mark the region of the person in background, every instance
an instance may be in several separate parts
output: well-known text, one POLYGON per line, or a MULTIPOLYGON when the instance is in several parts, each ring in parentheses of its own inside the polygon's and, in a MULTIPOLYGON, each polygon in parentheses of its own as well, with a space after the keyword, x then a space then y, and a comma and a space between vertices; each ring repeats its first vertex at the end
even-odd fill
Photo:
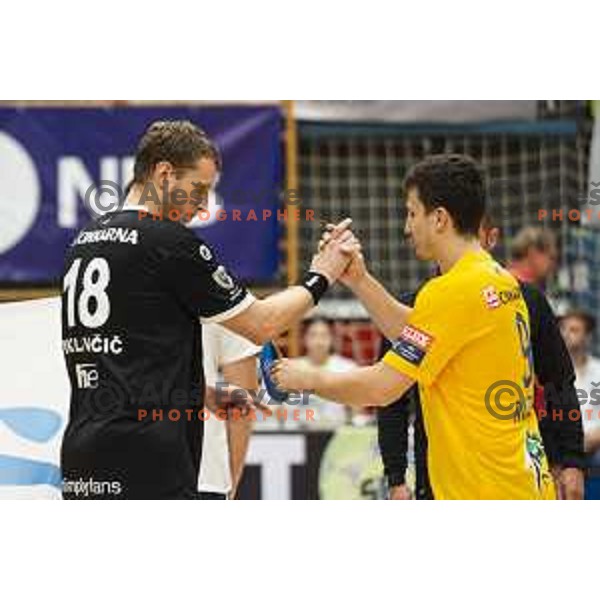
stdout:
POLYGON ((556 237, 551 230, 539 227, 530 226, 521 229, 514 238, 510 247, 511 259, 508 269, 519 281, 536 285, 543 289, 547 281, 556 271, 558 259, 558 253, 556 237))
MULTIPOLYGON (((583 495, 583 442, 580 422, 553 418, 552 408, 562 408, 564 415, 579 408, 574 384, 575 376, 569 355, 560 335, 557 321, 545 297, 537 287, 521 280, 519 275, 541 281, 553 271, 547 267, 557 261, 542 260, 536 255, 540 246, 546 247, 539 240, 544 239, 556 249, 554 237, 541 230, 534 232, 523 230, 518 236, 517 255, 529 257, 514 264, 513 274, 520 282, 522 292, 530 313, 533 360, 538 384, 548 384, 549 388, 544 408, 546 413, 540 420, 540 430, 561 498, 578 499, 583 495), (521 253, 522 246, 529 245, 531 239, 538 240, 529 251, 521 253)), ((378 436, 386 476, 390 490, 389 499, 398 500, 411 499, 412 495, 405 481, 407 465, 408 433, 411 407, 414 411, 414 439, 416 476, 415 499, 433 499, 427 468, 427 439, 423 423, 419 393, 416 385, 405 396, 394 403, 378 410, 378 436)), ((495 248, 500 238, 500 229, 490 214, 485 215, 479 233, 480 245, 490 252, 495 248)), ((404 296, 403 302, 413 305, 417 294, 404 296)), ((539 385, 536 394, 544 406, 544 391, 539 385)), ((389 341, 383 340, 382 355, 389 347, 389 341)))
MULTIPOLYGON (((325 371, 339 373, 349 371, 356 367, 355 362, 334 352, 334 340, 331 322, 323 317, 317 317, 308 321, 304 334, 305 355, 295 360, 320 368, 325 371)), ((307 405, 295 407, 301 409, 301 413, 308 418, 304 418, 299 422, 305 426, 317 428, 334 428, 345 424, 349 419, 348 409, 342 405, 327 401, 311 393, 307 405), (307 409, 315 411, 310 420, 306 414, 307 409)))
MULTIPOLYGON (((549 279, 555 274, 558 264, 558 245, 555 233, 547 228, 528 226, 518 231, 510 246, 511 260, 506 268, 518 280, 530 313, 532 345, 536 378, 535 389, 535 403, 539 421, 540 430, 557 485, 560 499, 583 499, 585 458, 583 447, 583 432, 581 420, 573 420, 564 416, 580 410, 575 385, 575 372, 566 346, 561 336, 558 321, 544 294, 549 279)), ((497 229, 496 245, 501 231, 489 215, 482 225, 482 231, 497 229)))
POLYGON ((560 318, 560 329, 573 362, 576 375, 576 386, 581 404, 584 436, 584 443, 586 452, 592 455, 592 463, 600 467, 600 359, 591 355, 590 350, 591 341, 596 329, 596 319, 590 314, 585 311, 573 308, 560 318))
MULTIPOLYGON (((221 500, 234 497, 242 475, 252 429, 252 420, 245 418, 218 419, 215 413, 211 412, 205 424, 198 489, 202 500, 212 499, 221 500)), ((260 351, 260 347, 217 324, 206 324, 202 331, 204 360, 203 365, 207 387, 215 387, 220 380, 254 392, 258 389, 257 364, 257 355, 260 351), (221 379, 218 372, 222 373, 221 379)))

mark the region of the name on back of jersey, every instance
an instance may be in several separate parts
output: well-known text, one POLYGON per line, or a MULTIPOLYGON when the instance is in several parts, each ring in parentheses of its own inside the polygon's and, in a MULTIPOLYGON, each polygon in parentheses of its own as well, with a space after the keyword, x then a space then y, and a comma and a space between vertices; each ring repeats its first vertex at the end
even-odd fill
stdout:
POLYGON ((108 242, 125 243, 134 245, 138 244, 139 230, 121 227, 109 227, 109 228, 90 231, 83 231, 79 233, 72 243, 73 246, 87 244, 91 243, 108 242))

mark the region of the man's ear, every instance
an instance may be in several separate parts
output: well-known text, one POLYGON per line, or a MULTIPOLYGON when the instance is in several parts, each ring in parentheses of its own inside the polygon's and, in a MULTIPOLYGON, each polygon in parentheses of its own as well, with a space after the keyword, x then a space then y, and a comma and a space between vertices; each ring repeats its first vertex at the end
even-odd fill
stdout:
POLYGON ((451 222, 450 216, 446 209, 442 207, 437 207, 434 212, 435 225, 436 231, 440 232, 444 230, 451 222))
POLYGON ((491 249, 494 249, 500 241, 501 237, 501 229, 498 227, 493 227, 490 232, 491 249))

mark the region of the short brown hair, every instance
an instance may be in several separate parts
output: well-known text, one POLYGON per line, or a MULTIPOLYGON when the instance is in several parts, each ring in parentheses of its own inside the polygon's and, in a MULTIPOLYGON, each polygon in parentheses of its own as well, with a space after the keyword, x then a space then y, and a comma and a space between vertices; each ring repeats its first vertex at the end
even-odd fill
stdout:
POLYGON ((166 161, 172 164, 176 168, 189 168, 199 159, 204 157, 213 159, 220 170, 221 160, 218 149, 203 130, 188 120, 160 120, 150 124, 140 139, 136 151, 134 169, 134 183, 144 183, 151 174, 153 169, 159 162, 166 161))
POLYGON ((518 260, 526 257, 529 250, 533 248, 545 253, 557 248, 557 241, 556 236, 553 231, 539 227, 528 226, 519 231, 513 240, 511 246, 511 254, 513 258, 518 260))
POLYGON ((579 319, 579 320, 584 323, 586 330, 587 334, 592 334, 596 331, 597 322, 596 318, 590 313, 582 309, 576 308, 572 308, 559 317, 559 322, 571 318, 579 319))

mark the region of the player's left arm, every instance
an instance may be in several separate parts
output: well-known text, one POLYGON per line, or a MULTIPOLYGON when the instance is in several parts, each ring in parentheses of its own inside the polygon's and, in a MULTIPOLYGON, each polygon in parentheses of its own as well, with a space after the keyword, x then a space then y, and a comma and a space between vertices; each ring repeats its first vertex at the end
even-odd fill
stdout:
MULTIPOLYGON (((252 430, 252 419, 228 419, 226 422, 232 486, 230 494, 234 499, 243 471, 252 430)), ((257 361, 256 356, 250 356, 222 366, 224 380, 245 389, 254 391, 258 390, 257 361)))
POLYGON ((406 375, 381 362, 371 366, 358 368, 344 373, 328 373, 298 362, 282 359, 276 363, 273 369, 273 376, 275 381, 280 387, 290 390, 306 390, 319 396, 344 404, 357 407, 366 406, 386 406, 394 401, 414 385, 415 381, 406 375))
POLYGON ((292 364, 289 360, 281 360, 274 366, 273 373, 276 383, 285 389, 314 391, 320 396, 353 406, 386 406, 405 393, 416 381, 431 386, 451 358, 466 344, 491 332, 491 325, 486 322, 482 299, 477 292, 469 294, 463 292, 459 286, 446 284, 439 279, 430 281, 420 292, 415 308, 411 313, 409 322, 400 332, 391 349, 379 363, 342 374, 324 373, 305 365, 292 364))

